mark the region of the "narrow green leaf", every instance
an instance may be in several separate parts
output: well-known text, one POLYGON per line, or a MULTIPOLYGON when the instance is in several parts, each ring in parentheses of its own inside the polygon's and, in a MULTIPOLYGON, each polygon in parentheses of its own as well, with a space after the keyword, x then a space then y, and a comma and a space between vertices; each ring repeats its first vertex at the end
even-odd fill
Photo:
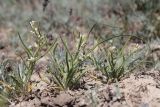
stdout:
POLYGON ((28 49, 30 48, 27 48, 27 47, 23 41, 19 33, 18 34, 19 38, 23 46, 27 53, 29 57, 33 56, 32 52, 28 49))

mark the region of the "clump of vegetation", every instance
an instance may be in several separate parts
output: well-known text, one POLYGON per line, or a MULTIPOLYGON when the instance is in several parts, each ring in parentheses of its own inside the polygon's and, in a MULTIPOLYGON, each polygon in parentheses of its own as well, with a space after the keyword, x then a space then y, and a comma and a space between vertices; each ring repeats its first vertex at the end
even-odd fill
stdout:
POLYGON ((127 50, 125 50, 127 43, 122 47, 117 48, 116 46, 110 46, 106 48, 105 46, 99 46, 99 51, 101 51, 97 54, 93 54, 92 60, 93 60, 95 67, 96 65, 97 70, 102 72, 102 74, 106 76, 106 81, 104 82, 114 82, 118 81, 127 73, 131 73, 131 71, 132 71, 145 61, 145 54, 146 50, 145 46, 143 49, 137 47, 133 47, 136 49, 131 49, 133 50, 127 53, 125 51, 127 50))
POLYGON ((46 55, 50 50, 56 43, 55 41, 50 47, 48 44, 48 40, 46 36, 42 34, 39 27, 39 23, 34 21, 33 20, 30 24, 32 29, 31 31, 33 34, 34 44, 31 45, 31 47, 27 46, 24 42, 20 35, 19 36, 20 39, 25 51, 27 55, 27 59, 26 57, 25 59, 21 57, 23 62, 21 65, 19 64, 17 72, 14 72, 11 77, 12 77, 13 80, 20 89, 18 90, 22 90, 24 92, 30 92, 31 90, 30 88, 32 83, 31 82, 31 77, 34 71, 35 66, 38 60, 46 55), (42 52, 44 48, 46 48, 48 49, 44 52, 42 52))
POLYGON ((55 46, 56 42, 55 41, 51 44, 53 45, 48 45, 48 40, 46 36, 42 34, 39 27, 39 23, 34 21, 33 21, 30 23, 32 31, 31 29, 31 31, 33 35, 32 36, 34 40, 34 44, 33 44, 30 46, 26 45, 20 35, 19 34, 19 38, 27 55, 25 58, 21 56, 21 62, 17 64, 15 64, 13 69, 11 70, 13 71, 6 74, 5 75, 6 70, 5 66, 7 62, 3 63, 2 62, 1 68, 1 72, 2 74, 0 79, 2 84, 3 90, 7 90, 5 93, 9 94, 6 96, 11 97, 16 97, 25 95, 30 92, 31 92, 32 88, 31 75, 32 77, 35 67, 35 66, 38 60, 45 56, 51 49, 51 48, 55 46), (44 48, 48 48, 47 49, 44 53, 43 50, 44 48))
POLYGON ((74 88, 80 81, 81 77, 85 74, 86 70, 84 64, 88 59, 89 57, 90 56, 86 55, 86 50, 85 46, 87 42, 87 37, 86 39, 85 35, 81 35, 79 32, 79 38, 77 40, 75 44, 77 45, 73 46, 74 49, 74 53, 69 47, 67 44, 67 43, 60 35, 60 41, 61 39, 62 46, 58 45, 57 46, 53 51, 51 55, 52 61, 51 60, 50 71, 52 75, 53 79, 53 80, 57 85, 59 88, 63 90, 70 89, 74 88))

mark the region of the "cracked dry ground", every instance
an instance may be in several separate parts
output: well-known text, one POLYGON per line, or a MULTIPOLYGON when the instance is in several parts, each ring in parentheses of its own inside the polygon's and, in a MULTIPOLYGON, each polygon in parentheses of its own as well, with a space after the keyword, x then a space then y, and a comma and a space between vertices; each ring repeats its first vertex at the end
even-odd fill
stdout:
POLYGON ((35 74, 33 77, 37 83, 36 87, 33 88, 33 93, 32 93, 28 96, 22 99, 20 98, 18 102, 11 105, 9 106, 12 107, 159 107, 160 105, 160 71, 151 70, 149 71, 142 71, 138 73, 134 73, 127 77, 123 78, 119 83, 105 84, 89 76, 89 72, 83 79, 84 82, 83 87, 80 88, 75 90, 70 90, 66 91, 56 92, 55 89, 39 78, 35 74))

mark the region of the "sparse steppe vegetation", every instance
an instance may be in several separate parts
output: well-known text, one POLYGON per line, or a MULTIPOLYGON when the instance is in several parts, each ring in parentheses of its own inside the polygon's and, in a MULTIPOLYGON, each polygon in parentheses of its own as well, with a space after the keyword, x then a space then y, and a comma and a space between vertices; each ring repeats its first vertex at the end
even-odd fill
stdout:
POLYGON ((160 4, 159 0, 117 0, 103 0, 99 1, 95 0, 69 0, 71 1, 63 0, 7 0, 5 1, 0 1, 0 106, 3 107, 55 107, 154 107, 152 106, 159 107, 160 90, 159 86, 160 62, 160 10, 159 11, 160 4))

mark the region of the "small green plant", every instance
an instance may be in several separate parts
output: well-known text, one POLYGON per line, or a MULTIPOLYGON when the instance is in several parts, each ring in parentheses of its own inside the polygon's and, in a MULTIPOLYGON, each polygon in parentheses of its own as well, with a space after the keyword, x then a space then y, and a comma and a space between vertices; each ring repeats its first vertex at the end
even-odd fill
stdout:
POLYGON ((51 49, 51 48, 55 46, 56 42, 53 42, 51 46, 50 44, 49 46, 47 37, 41 33, 39 27, 39 23, 34 21, 33 20, 30 24, 32 29, 31 31, 33 34, 33 38, 34 42, 35 43, 30 46, 27 46, 24 42, 24 41, 19 34, 19 38, 22 44, 27 56, 20 56, 22 60, 16 64, 16 62, 13 68, 9 73, 5 73, 7 68, 3 65, 9 64, 6 62, 1 65, 0 71, 1 69, 0 82, 0 86, 3 88, 1 92, 2 94, 0 97, 2 97, 2 99, 6 98, 7 99, 13 98, 14 99, 20 96, 26 95, 30 92, 32 91, 32 86, 31 77, 33 74, 37 61, 48 53, 51 49), (44 51, 43 50, 44 48, 48 50, 44 51), (33 45, 35 46, 32 46, 33 45), (7 97, 4 97, 5 96, 7 97))
POLYGON ((39 27, 39 23, 35 21, 31 21, 33 22, 30 22, 31 28, 32 29, 31 32, 33 35, 34 43, 33 45, 35 46, 30 46, 32 47, 26 45, 20 35, 19 36, 21 42, 27 55, 27 58, 25 59, 21 57, 23 62, 24 63, 19 64, 18 66, 18 70, 15 70, 18 72, 14 72, 12 76, 11 76, 14 81, 18 87, 20 87, 21 90, 22 86, 24 90, 22 91, 31 91, 30 89, 31 81, 30 81, 37 61, 48 53, 51 49, 51 48, 55 46, 56 42, 53 42, 51 46, 48 45, 48 40, 46 36, 42 34, 39 27), (47 49, 44 53, 43 50, 45 48, 47 49))
POLYGON ((145 50, 146 48, 141 49, 136 49, 136 50, 132 52, 126 53, 124 51, 125 46, 124 46, 121 48, 116 48, 115 46, 111 46, 111 48, 106 48, 102 46, 100 46, 100 53, 99 57, 95 57, 95 55, 93 55, 92 59, 97 69, 98 70, 102 72, 102 74, 106 76, 107 78, 106 82, 116 82, 118 79, 118 81, 127 73, 134 70, 138 65, 144 61, 144 60, 141 59, 145 59, 145 50))
POLYGON ((69 46, 68 46, 66 41, 60 36, 61 41, 62 43, 62 47, 59 45, 58 44, 56 48, 54 48, 52 55, 52 59, 50 67, 50 71, 53 75, 52 74, 54 82, 56 83, 59 88, 63 90, 70 89, 74 88, 79 82, 82 76, 85 74, 86 70, 84 68, 84 64, 86 60, 87 60, 89 56, 85 55, 85 47, 87 40, 84 36, 84 35, 81 36, 79 32, 79 37, 77 42, 77 46, 73 48, 76 48, 74 52, 69 49, 69 46))

